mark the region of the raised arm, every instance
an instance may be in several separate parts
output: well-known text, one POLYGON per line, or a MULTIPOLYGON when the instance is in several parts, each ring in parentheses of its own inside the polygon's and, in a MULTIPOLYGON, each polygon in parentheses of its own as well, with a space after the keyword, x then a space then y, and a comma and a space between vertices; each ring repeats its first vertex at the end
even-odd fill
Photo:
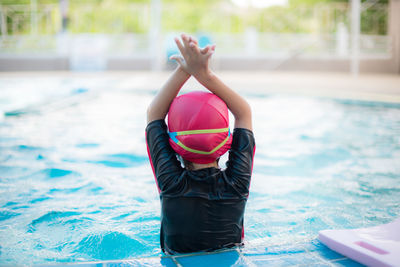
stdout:
POLYGON ((204 86, 213 93, 219 97, 225 102, 235 118, 235 128, 243 128, 252 130, 252 115, 250 106, 245 99, 238 94, 221 81, 211 70, 209 67, 209 61, 215 49, 215 45, 207 47, 203 49, 199 48, 195 39, 183 34, 182 39, 183 45, 178 38, 175 41, 184 59, 175 56, 174 58, 186 72, 192 75, 204 86))
POLYGON ((209 90, 216 95, 222 99, 227 105, 229 109, 235 117, 235 128, 243 128, 247 129, 252 130, 252 117, 251 110, 250 106, 246 100, 222 82, 212 71, 204 74, 195 75, 195 78, 209 90))
POLYGON ((169 109, 171 103, 187 80, 190 78, 190 74, 184 71, 182 67, 178 67, 164 85, 155 97, 149 106, 147 110, 147 123, 157 120, 161 119, 165 119, 169 109))

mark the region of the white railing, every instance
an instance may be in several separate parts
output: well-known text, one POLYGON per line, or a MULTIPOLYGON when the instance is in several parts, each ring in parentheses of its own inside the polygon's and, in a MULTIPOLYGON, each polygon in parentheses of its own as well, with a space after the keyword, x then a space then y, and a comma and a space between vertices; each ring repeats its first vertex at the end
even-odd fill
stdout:
MULTIPOLYGON (((159 46, 152 45, 155 39, 151 18, 152 6, 145 4, 130 4, 122 9, 113 9, 119 16, 105 18, 106 23, 100 27, 93 14, 97 12, 105 12, 113 7, 86 5, 69 8, 69 24, 67 32, 62 32, 62 19, 60 5, 39 5, 34 9, 29 5, 0 5, 0 54, 21 54, 43 53, 47 55, 60 55, 68 57, 70 61, 79 64, 80 58, 98 58, 103 66, 105 58, 122 56, 139 56, 152 57, 156 54, 161 55, 163 64, 174 46, 170 32, 175 29, 164 29, 164 33, 158 33, 159 46), (133 21, 142 31, 141 33, 130 33, 125 20, 133 21), (102 29, 99 33, 98 28, 102 29)), ((218 44, 218 55, 223 56, 240 56, 253 57, 268 56, 288 58, 297 56, 312 57, 330 57, 349 58, 351 51, 349 3, 321 4, 312 6, 280 7, 273 12, 267 9, 239 9, 225 3, 223 6, 210 7, 210 12, 205 16, 212 22, 224 23, 217 32, 206 31, 205 35, 218 44), (242 33, 234 33, 238 28, 243 28, 242 33), (240 24, 235 24, 233 18, 240 24), (255 21, 252 17, 260 18, 255 21)), ((368 6, 363 7, 364 12, 373 12, 374 16, 363 22, 364 28, 359 41, 360 57, 378 57, 390 54, 390 37, 377 34, 388 27, 387 22, 388 5, 368 2, 368 6)), ((161 5, 162 20, 173 19, 178 13, 176 5, 161 5)), ((205 22, 204 27, 208 27, 205 22)))

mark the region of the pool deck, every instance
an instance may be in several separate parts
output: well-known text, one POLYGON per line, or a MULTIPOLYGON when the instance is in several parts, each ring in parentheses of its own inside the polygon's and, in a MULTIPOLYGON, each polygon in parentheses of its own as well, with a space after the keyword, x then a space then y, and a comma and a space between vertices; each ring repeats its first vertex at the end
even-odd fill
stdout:
MULTIPOLYGON (((283 94, 312 96, 359 100, 384 102, 393 103, 400 103, 400 75, 372 74, 363 74, 356 77, 346 73, 318 72, 251 72, 226 71, 217 73, 222 79, 222 80, 234 89, 242 93, 283 94)), ((37 78, 42 79, 58 77, 77 79, 111 79, 123 84, 127 90, 157 90, 168 78, 171 72, 152 72, 144 71, 112 72, 0 72, 0 79, 15 78, 37 78)), ((199 85, 194 79, 190 79, 184 88, 199 89, 199 85)))

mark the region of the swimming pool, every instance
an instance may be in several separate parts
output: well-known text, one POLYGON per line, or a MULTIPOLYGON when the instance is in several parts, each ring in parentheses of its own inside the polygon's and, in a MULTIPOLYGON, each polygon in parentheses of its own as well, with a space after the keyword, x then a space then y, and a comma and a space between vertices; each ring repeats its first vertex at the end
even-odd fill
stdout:
MULTIPOLYGON (((1 78, 0 109, 3 114, 0 121, 0 265, 40 264, 131 259, 139 264, 168 264, 169 258, 160 259, 159 236, 160 208, 157 190, 147 157, 144 137, 145 111, 156 90, 133 90, 130 85, 122 80, 100 77, 94 78, 1 78)), ((250 90, 244 93, 253 108, 255 137, 257 145, 252 182, 245 217, 246 246, 238 252, 230 251, 222 256, 215 254, 206 255, 200 260, 209 260, 214 263, 229 258, 245 265, 355 265, 357 264, 329 250, 316 240, 318 230, 333 228, 354 228, 370 226, 388 222, 400 216, 400 105, 369 102, 275 94, 256 94, 250 90)), ((195 266, 196 258, 177 257, 176 261, 183 265, 189 262, 195 266)))

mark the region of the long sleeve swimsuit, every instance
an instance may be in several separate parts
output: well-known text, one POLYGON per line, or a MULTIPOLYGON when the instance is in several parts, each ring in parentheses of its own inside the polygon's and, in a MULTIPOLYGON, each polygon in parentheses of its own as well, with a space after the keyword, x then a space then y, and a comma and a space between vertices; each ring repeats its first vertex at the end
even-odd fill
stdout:
POLYGON ((174 151, 169 144, 169 138, 166 125, 164 120, 157 120, 148 124, 146 131, 146 140, 149 157, 153 170, 160 195, 161 205, 161 224, 160 241, 162 250, 168 254, 185 253, 201 251, 209 251, 241 245, 244 237, 243 221, 245 207, 249 192, 255 146, 255 140, 251 130, 239 128, 234 129, 231 148, 225 171, 214 167, 191 171, 182 167, 174 151))

